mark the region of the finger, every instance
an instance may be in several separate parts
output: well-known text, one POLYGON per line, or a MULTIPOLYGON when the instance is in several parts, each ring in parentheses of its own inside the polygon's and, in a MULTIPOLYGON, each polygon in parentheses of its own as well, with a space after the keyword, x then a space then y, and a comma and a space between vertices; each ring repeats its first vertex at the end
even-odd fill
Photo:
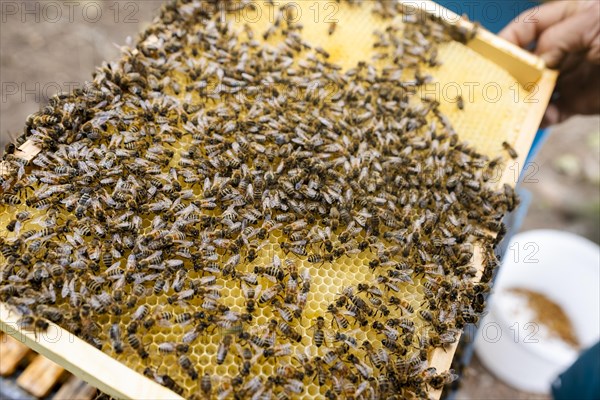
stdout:
POLYGON ((499 35, 505 39, 522 47, 526 47, 535 41, 540 35, 540 34, 553 25, 566 18, 574 11, 570 1, 555 1, 523 12, 512 22, 501 31, 499 35))
POLYGON ((581 60, 579 67, 561 75, 558 82, 557 89, 560 95, 555 104, 559 109, 561 113, 561 118, 573 114, 598 114, 600 111, 600 96, 597 95, 600 93, 600 66, 589 63, 581 60))
POLYGON ((552 68, 560 66, 566 55, 570 53, 586 52, 592 48, 593 41, 597 38, 600 22, 597 17, 591 13, 582 12, 571 16, 547 29, 540 35, 535 52, 544 59, 548 67, 552 68))

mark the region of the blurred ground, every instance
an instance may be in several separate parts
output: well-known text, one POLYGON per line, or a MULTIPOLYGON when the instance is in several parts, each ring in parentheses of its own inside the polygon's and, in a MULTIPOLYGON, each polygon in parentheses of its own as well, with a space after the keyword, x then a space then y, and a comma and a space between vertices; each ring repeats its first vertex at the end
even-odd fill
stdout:
POLYGON ((22 1, 0 0, 0 80, 1 84, 0 113, 0 140, 2 150, 10 134, 20 134, 25 120, 29 114, 38 110, 39 104, 43 104, 55 93, 81 87, 86 80, 91 80, 93 70, 105 60, 115 60, 119 53, 118 46, 125 43, 128 36, 133 38, 150 23, 160 5, 160 0, 127 1, 101 0, 57 1, 22 1))
MULTIPOLYGON (((129 1, 101 0, 97 1, 59 2, 16 1, 2 0, 0 4, 0 81, 2 85, 0 108, 0 141, 2 149, 12 133, 14 137, 20 133, 26 117, 46 102, 48 97, 59 91, 67 91, 91 79, 91 72, 105 60, 114 60, 118 54, 117 44, 125 43, 128 36, 135 37, 151 20, 160 4, 159 0, 129 1), (52 8, 48 4, 55 5, 62 17, 52 8)), ((553 128, 551 134, 534 163, 526 172, 528 178, 523 187, 531 191, 534 199, 522 229, 550 228, 571 231, 600 243, 600 116, 575 118, 562 125, 553 128)), ((466 370, 458 399, 545 399, 549 397, 519 392, 505 385, 488 373, 476 358, 466 370)))
POLYGON ((534 161, 536 167, 530 169, 529 182, 522 186, 533 193, 534 199, 522 228, 524 230, 543 228, 566 230, 586 237, 599 244, 600 242, 600 116, 574 117, 560 125, 551 128, 549 137, 534 161))

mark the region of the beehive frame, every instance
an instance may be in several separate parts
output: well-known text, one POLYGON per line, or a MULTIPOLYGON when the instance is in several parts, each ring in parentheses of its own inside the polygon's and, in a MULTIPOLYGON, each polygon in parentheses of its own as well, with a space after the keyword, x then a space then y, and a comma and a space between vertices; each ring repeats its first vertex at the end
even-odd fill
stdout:
MULTIPOLYGON (((46 338, 58 338, 54 340, 39 341, 34 334, 17 330, 16 325, 17 316, 10 314, 4 305, 0 305, 0 328, 14 337, 63 366, 70 371, 107 393, 118 398, 151 399, 171 399, 179 397, 170 391, 138 374, 55 325, 51 329, 46 338)), ((513 75, 522 84, 536 81, 538 89, 536 96, 537 102, 528 107, 527 114, 523 119, 516 139, 513 144, 520 156, 516 161, 522 166, 552 91, 556 77, 555 72, 544 69, 541 61, 527 53, 499 39, 488 32, 481 30, 469 46, 479 54, 492 60, 513 75)), ((418 5, 428 12, 432 12, 451 23, 463 25, 469 30, 472 24, 431 2, 419 2, 418 5)), ((434 352, 431 363, 441 371, 448 369, 455 350, 456 343, 445 351, 440 349, 434 352)), ((39 150, 31 143, 26 143, 19 148, 17 156, 29 160, 33 159, 39 150)), ((503 174, 503 181, 511 181, 513 177, 503 174)), ((434 397, 439 397, 440 391, 430 394, 434 397)), ((406 2, 408 6, 414 6, 413 2, 406 2)), ((475 264, 480 265, 476 257, 475 264)))

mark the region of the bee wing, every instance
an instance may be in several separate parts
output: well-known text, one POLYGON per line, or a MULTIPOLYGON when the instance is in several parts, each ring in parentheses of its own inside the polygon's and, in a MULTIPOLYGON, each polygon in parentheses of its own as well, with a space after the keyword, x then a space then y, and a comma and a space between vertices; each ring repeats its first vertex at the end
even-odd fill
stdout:
POLYGON ((259 284, 255 287, 255 294, 254 299, 258 299, 262 290, 262 286, 263 285, 259 284))
POLYGON ((356 367, 359 371, 364 377, 368 377, 372 375, 373 369, 364 363, 362 362, 356 364, 356 367))
POLYGON ((183 265, 184 262, 182 260, 178 259, 170 259, 165 261, 168 267, 172 267, 175 268, 183 265))
POLYGON ((157 324, 160 326, 166 328, 172 327, 173 325, 170 321, 165 319, 162 319, 157 322, 157 324))
POLYGON ((69 295, 74 296, 75 294, 75 278, 73 278, 69 283, 68 285, 65 285, 64 284, 62 294, 63 292, 63 298, 68 296, 69 295))
POLYGON ((22 225, 20 221, 17 220, 15 226, 14 231, 16 235, 19 235, 22 225))
POLYGON ((354 336, 358 335, 362 332, 361 329, 357 328, 350 331, 344 333, 348 336, 354 336))
POLYGON ((245 298, 247 299, 249 298, 249 294, 248 293, 250 289, 248 285, 244 282, 242 280, 241 284, 242 292, 245 298))
POLYGON ((390 278, 390 281, 393 281, 397 283, 406 282, 413 283, 413 281, 411 277, 408 273, 403 273, 405 274, 401 274, 394 278, 390 278))
POLYGON ((281 260, 277 254, 276 253, 273 257, 273 266, 280 268, 282 264, 281 260))
POLYGON ((300 307, 296 304, 288 303, 284 303, 286 307, 287 307, 294 311, 300 310, 300 307))
POLYGON ((443 343, 453 343, 457 340, 455 332, 450 331, 448 332, 447 332, 440 334, 440 339, 442 342, 443 343))
POLYGON ((357 315, 353 312, 348 310, 341 310, 340 313, 341 314, 354 317, 355 316, 357 315))
POLYGON ((228 266, 234 267, 238 265, 241 257, 240 256, 239 252, 238 254, 235 254, 229 258, 226 264, 228 266))
POLYGON ((155 270, 165 270, 165 263, 160 263, 162 264, 152 264, 148 267, 155 270))
POLYGON ((308 268, 306 268, 302 270, 301 273, 300 273, 303 280, 304 281, 310 281, 311 279, 311 277, 310 272, 308 268))

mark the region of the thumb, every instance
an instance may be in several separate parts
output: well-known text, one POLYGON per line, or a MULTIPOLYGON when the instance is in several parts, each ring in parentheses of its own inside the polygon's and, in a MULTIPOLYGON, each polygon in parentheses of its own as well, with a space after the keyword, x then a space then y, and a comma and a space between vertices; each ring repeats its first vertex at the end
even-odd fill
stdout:
POLYGON ((535 52, 545 61, 547 66, 551 68, 556 68, 560 66, 567 54, 580 52, 590 50, 594 35, 598 28, 596 25, 598 24, 596 17, 588 13, 579 13, 571 16, 547 29, 540 35, 535 52))

